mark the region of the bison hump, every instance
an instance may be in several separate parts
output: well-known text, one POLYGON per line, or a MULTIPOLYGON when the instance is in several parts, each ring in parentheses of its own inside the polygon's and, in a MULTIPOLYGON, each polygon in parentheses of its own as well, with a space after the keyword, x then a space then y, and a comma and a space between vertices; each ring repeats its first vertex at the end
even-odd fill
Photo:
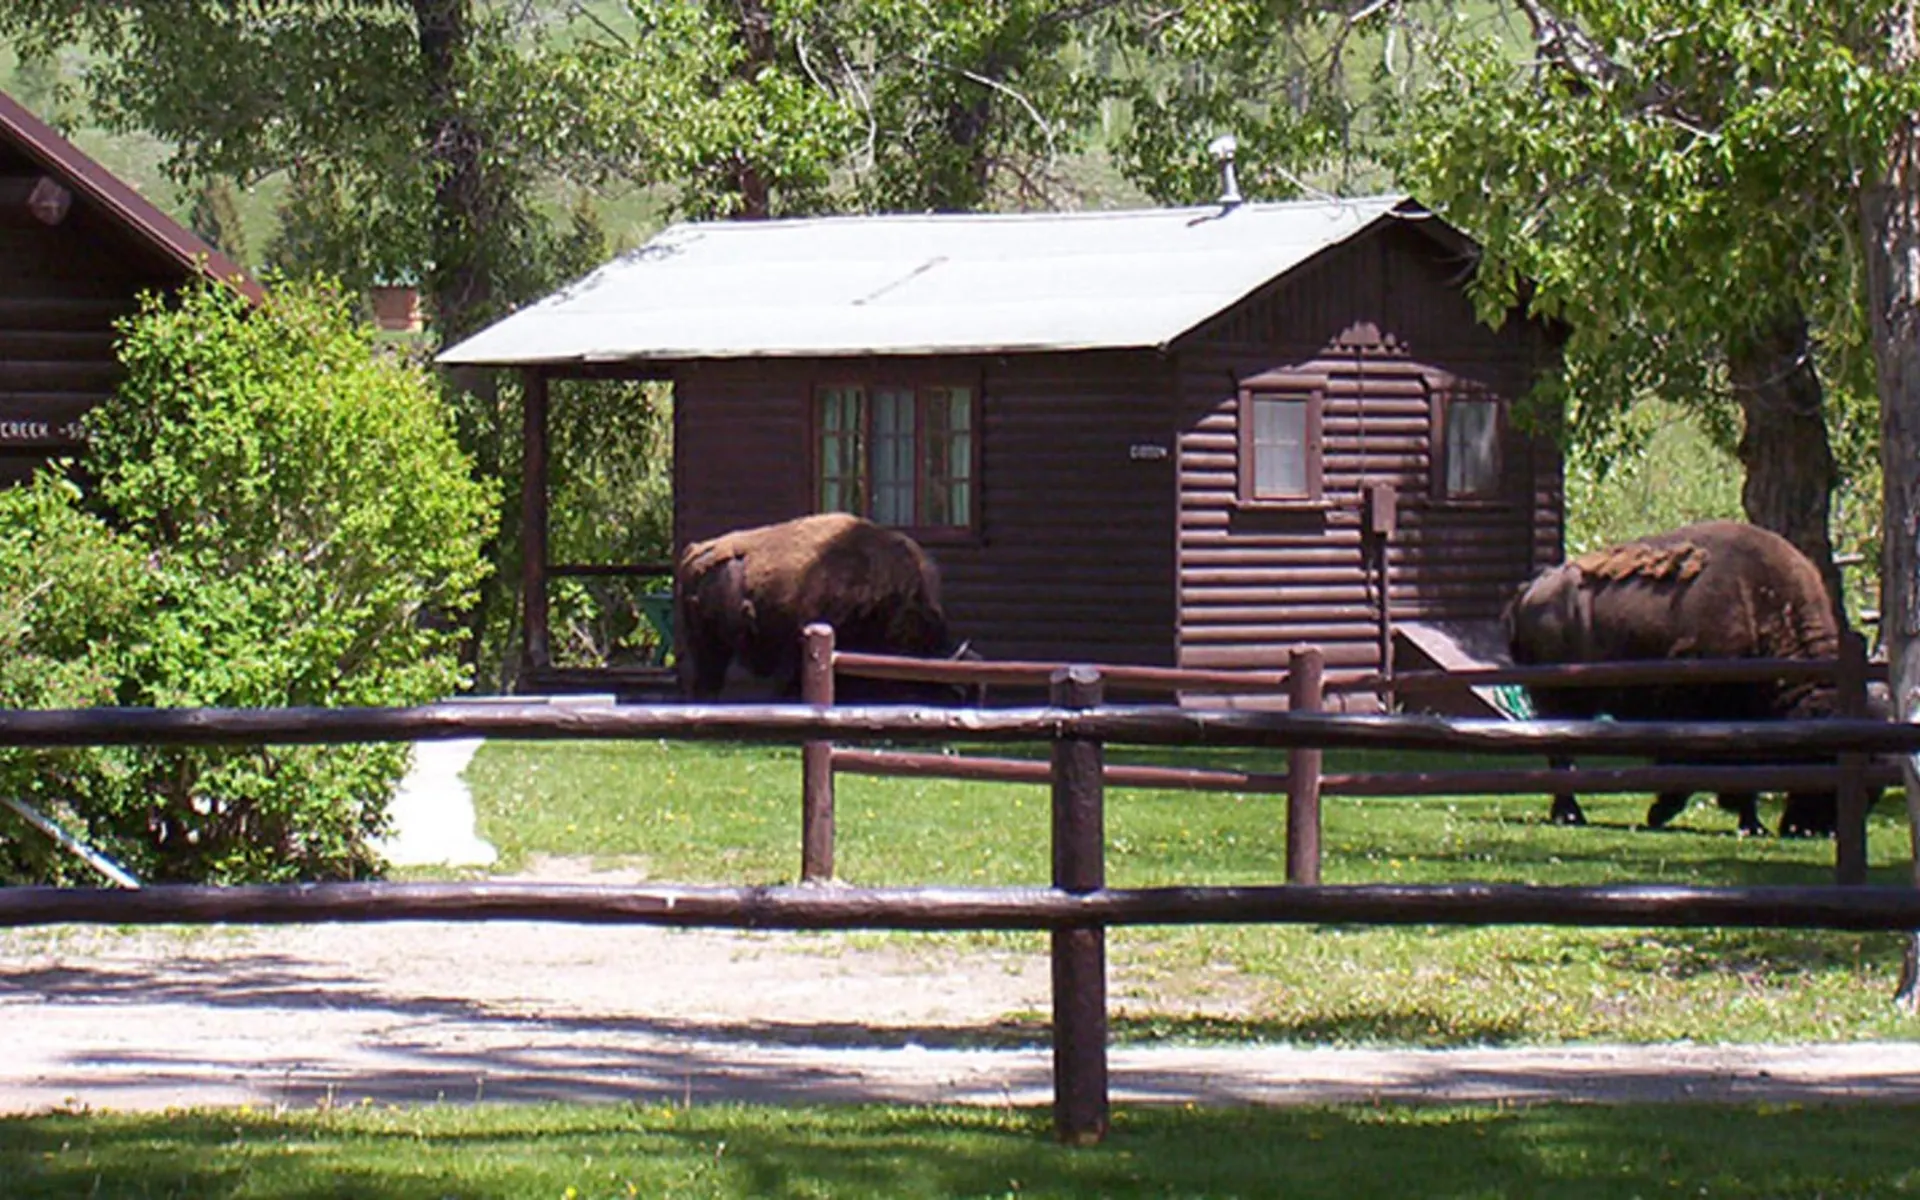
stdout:
POLYGON ((1692 542, 1681 541, 1664 544, 1627 543, 1594 550, 1577 558, 1574 563, 1587 578, 1603 583, 1627 580, 1685 583, 1695 578, 1709 565, 1710 553, 1705 547, 1692 542))

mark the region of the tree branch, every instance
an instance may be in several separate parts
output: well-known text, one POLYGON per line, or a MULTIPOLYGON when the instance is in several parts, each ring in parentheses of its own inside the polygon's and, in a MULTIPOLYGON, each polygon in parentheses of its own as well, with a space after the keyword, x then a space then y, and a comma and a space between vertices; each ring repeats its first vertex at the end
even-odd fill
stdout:
POLYGON ((924 66, 948 71, 1009 97, 1021 106, 1040 129, 1046 138, 1049 159, 1055 156, 1055 136, 1053 128, 1036 107, 1025 95, 1010 86, 974 71, 958 67, 919 55, 908 55, 909 60, 924 66))
POLYGON ((1537 0, 1513 0, 1529 21, 1537 49, 1544 58, 1561 69, 1602 90, 1611 90, 1628 78, 1628 72, 1616 62, 1582 29, 1553 12, 1537 0))
POLYGON ((571 11, 575 16, 584 18, 603 32, 621 49, 631 51, 633 47, 625 35, 616 30, 589 5, 576 0, 571 6, 571 11))
MULTIPOLYGON (((1542 0, 1513 0, 1529 21, 1541 60, 1595 90, 1610 94, 1638 81, 1637 76, 1606 53, 1599 43, 1573 22, 1552 11, 1542 0)), ((1668 122, 1697 137, 1714 141, 1719 135, 1708 122, 1684 110, 1679 91, 1663 81, 1656 80, 1646 85, 1627 107, 1649 117, 1668 122)), ((1682 30, 1659 35, 1658 42, 1683 36, 1682 30)))

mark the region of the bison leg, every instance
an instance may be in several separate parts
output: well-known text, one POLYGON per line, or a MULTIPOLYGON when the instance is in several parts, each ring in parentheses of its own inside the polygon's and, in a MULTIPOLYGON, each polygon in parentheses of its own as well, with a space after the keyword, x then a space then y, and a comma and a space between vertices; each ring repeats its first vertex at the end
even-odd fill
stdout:
POLYGON ((1761 837, 1768 836, 1768 831, 1759 818, 1757 807, 1757 795, 1751 792, 1731 793, 1718 794, 1717 802, 1720 809, 1735 814, 1738 824, 1738 830, 1741 836, 1761 837))
POLYGON ((1579 826, 1587 824, 1587 819, 1582 808, 1575 797, 1570 794, 1555 794, 1552 799, 1550 818, 1552 823, 1564 825, 1579 826))
MULTIPOLYGON (((1550 821, 1555 824, 1574 826, 1587 825, 1587 819, 1575 796, 1570 793, 1555 793, 1552 798, 1550 813, 1550 821)), ((1547 763, 1550 768, 1556 770, 1567 770, 1573 766, 1573 759, 1565 755, 1547 755, 1547 763)))
POLYGON ((731 648, 723 643, 710 641, 689 646, 685 652, 689 669, 685 677, 691 699, 708 703, 718 698, 722 692, 733 656, 731 648))
POLYGON ((1649 808, 1646 815, 1645 824, 1647 828, 1657 829, 1663 828, 1688 807, 1692 792, 1669 792, 1659 794, 1649 808))
POLYGON ((1834 792, 1790 793, 1780 821, 1779 834, 1783 837, 1829 837, 1834 835, 1837 823, 1837 798, 1834 792))

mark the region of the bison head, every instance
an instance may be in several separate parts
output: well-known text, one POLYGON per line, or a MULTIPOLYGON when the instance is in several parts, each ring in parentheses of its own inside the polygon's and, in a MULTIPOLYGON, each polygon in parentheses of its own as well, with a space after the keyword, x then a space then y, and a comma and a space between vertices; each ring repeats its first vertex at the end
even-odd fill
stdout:
POLYGON ((1579 662, 1586 658, 1591 636, 1591 599, 1581 567, 1569 562, 1543 571, 1521 589, 1502 615, 1512 660, 1522 665, 1579 662))

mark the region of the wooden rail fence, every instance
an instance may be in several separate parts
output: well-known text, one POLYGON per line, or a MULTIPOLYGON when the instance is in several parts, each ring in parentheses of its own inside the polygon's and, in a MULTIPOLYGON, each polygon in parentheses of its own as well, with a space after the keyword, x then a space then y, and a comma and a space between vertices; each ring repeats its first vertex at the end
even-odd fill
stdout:
POLYGON ((532 920, 786 929, 1045 930, 1053 935, 1055 1135, 1071 1145, 1099 1142, 1108 1125, 1104 930, 1115 925, 1231 923, 1534 924, 1634 927, 1728 926, 1899 931, 1920 928, 1920 890, 1912 887, 1537 887, 1508 885, 1185 887, 1110 890, 1104 883, 1104 748, 1108 744, 1425 749, 1482 753, 1655 754, 1711 745, 1724 749, 1764 737, 1778 750, 1815 755, 1920 753, 1920 725, 1851 719, 1818 722, 1614 725, 1592 722, 1475 722, 1428 717, 1190 711, 1171 706, 1105 707, 1100 672, 1085 668, 1055 672, 1047 707, 985 711, 899 708, 628 706, 565 708, 542 704, 378 709, 0 711, 0 747, 119 745, 227 745, 428 740, 480 736, 524 740, 658 738, 806 743, 838 740, 1051 742, 1053 876, 1050 887, 877 889, 811 884, 772 887, 604 886, 515 884, 326 884, 240 887, 160 886, 138 889, 0 888, 0 927, 85 922, 116 924, 532 920))
MULTIPOLYGON (((1870 796, 1901 781, 1897 768, 1852 752, 1835 756, 1834 764, 1670 765, 1630 768, 1576 768, 1568 756, 1551 755, 1548 769, 1325 774, 1320 746, 1291 749, 1286 774, 1116 765, 1105 767, 1104 781, 1111 786, 1285 794, 1288 883, 1312 885, 1320 880, 1321 797, 1328 795, 1409 796, 1546 793, 1551 794, 1687 791, 1833 790, 1836 795, 1835 876, 1842 885, 1865 883, 1867 866, 1866 822, 1870 796)), ((1569 687, 1783 681, 1834 682, 1841 716, 1860 720, 1867 714, 1867 682, 1885 666, 1868 663, 1864 638, 1847 631, 1836 659, 1675 660, 1417 672, 1325 682, 1323 654, 1314 647, 1296 648, 1285 672, 1244 672, 1102 665, 1099 672, 1111 686, 1149 694, 1285 694, 1291 714, 1323 712, 1330 692, 1413 694, 1445 688, 1513 684, 1569 687)), ((816 740, 803 747, 802 880, 821 881, 833 878, 835 772, 1038 784, 1050 778, 1047 765, 1033 760, 856 749, 816 740)), ((803 632, 802 695, 807 704, 833 705, 836 673, 907 682, 1033 687, 1066 667, 1055 663, 941 661, 837 651, 831 626, 815 623, 803 632)), ((1755 758, 1751 745, 1736 748, 1755 758)))

